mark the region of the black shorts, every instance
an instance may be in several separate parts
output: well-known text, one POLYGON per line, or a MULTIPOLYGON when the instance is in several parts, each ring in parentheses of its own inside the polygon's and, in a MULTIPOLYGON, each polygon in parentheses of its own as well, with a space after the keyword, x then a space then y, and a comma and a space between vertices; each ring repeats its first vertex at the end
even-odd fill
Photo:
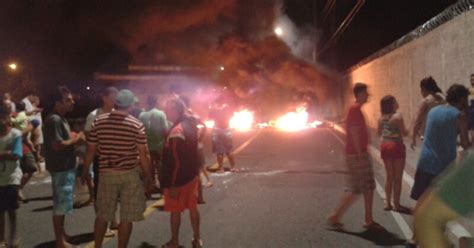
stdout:
POLYGON ((37 165, 35 157, 33 153, 31 152, 24 154, 20 162, 20 167, 21 169, 24 174, 32 174, 36 172, 37 170, 37 165))
POLYGON ((430 186, 433 181, 436 177, 437 176, 422 171, 417 169, 415 175, 413 188, 412 188, 410 197, 415 200, 419 200, 419 199, 425 192, 430 186))
POLYGON ((0 211, 3 211, 14 210, 19 208, 18 195, 18 186, 16 185, 8 185, 6 186, 0 186, 0 211))

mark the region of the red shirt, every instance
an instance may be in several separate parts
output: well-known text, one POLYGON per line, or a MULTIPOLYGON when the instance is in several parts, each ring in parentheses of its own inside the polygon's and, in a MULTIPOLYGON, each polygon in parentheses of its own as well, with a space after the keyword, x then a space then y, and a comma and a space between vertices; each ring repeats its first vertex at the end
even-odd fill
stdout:
POLYGON ((346 154, 350 155, 357 154, 357 152, 354 145, 354 141, 350 132, 350 129, 354 127, 358 127, 359 131, 359 141, 358 141, 360 148, 361 152, 367 152, 367 149, 369 141, 369 137, 367 127, 364 116, 361 110, 361 104, 355 102, 349 109, 346 119, 346 154))

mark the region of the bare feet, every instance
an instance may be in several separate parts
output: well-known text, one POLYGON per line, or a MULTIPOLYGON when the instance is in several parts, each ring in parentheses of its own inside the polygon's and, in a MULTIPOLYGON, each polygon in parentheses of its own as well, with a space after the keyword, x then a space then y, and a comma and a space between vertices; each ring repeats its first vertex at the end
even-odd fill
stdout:
POLYGON ((397 206, 395 206, 393 210, 397 212, 403 213, 406 214, 412 214, 412 209, 401 205, 397 206))
POLYGON ((208 181, 205 186, 207 188, 209 188, 213 186, 213 183, 210 181, 208 181))
POLYGON ((362 226, 366 229, 371 230, 381 230, 385 229, 385 228, 376 222, 374 221, 372 221, 370 222, 366 223, 362 226))
POLYGON ((333 214, 332 216, 328 217, 326 222, 327 224, 330 228, 338 230, 343 229, 343 225, 333 214))

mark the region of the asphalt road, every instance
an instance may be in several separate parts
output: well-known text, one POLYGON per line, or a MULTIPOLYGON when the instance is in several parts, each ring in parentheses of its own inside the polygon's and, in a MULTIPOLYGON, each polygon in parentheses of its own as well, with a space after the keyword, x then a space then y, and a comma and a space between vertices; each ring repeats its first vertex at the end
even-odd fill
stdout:
MULTIPOLYGON (((336 205, 344 189, 344 160, 342 139, 329 129, 312 129, 303 132, 289 133, 267 130, 235 135, 235 146, 240 148, 236 157, 238 166, 243 171, 235 173, 211 174, 215 186, 204 190, 207 204, 200 205, 202 237, 206 247, 354 247, 402 247, 406 237, 410 235, 411 217, 396 213, 383 211, 383 199, 379 192, 375 192, 374 205, 374 215, 377 222, 384 226, 386 230, 378 231, 368 231, 363 228, 363 205, 360 199, 343 218, 346 231, 337 231, 329 229, 325 223, 326 218, 336 205)), ((22 205, 18 212, 21 247, 54 247, 52 241, 54 237, 51 222, 51 191, 48 177, 38 177, 32 184, 27 186, 25 192, 31 201, 22 205)), ((135 224, 129 247, 161 247, 170 237, 168 214, 150 206, 146 220, 135 224)), ((93 208, 89 206, 76 210, 72 215, 67 217, 66 226, 67 232, 75 238, 74 243, 81 247, 87 247, 93 236, 92 232, 94 216, 93 208)), ((192 234, 187 213, 183 219, 180 239, 182 246, 191 247, 192 234)), ((380 191, 383 180, 383 168, 375 162, 376 176, 380 191)), ((414 203, 407 201, 408 187, 404 185, 402 202, 409 206, 414 203)), ((107 241, 105 247, 116 247, 116 237, 107 241)), ((208 165, 214 164, 215 160, 208 150, 208 165)), ((78 192, 77 200, 84 199, 85 194, 78 192)))

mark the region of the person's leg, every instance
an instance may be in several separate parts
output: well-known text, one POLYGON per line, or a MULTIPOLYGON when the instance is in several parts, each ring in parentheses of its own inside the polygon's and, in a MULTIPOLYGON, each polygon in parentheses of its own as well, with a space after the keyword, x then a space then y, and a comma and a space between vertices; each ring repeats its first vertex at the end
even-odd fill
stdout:
POLYGON ((200 242, 201 239, 200 234, 200 215, 198 209, 199 208, 189 209, 190 217, 190 219, 193 231, 193 241, 196 242, 200 242))
POLYGON ((394 162, 394 190, 394 204, 395 208, 399 210, 403 210, 404 207, 400 205, 400 198, 401 194, 402 182, 403 173, 405 165, 405 158, 401 158, 403 159, 396 159, 394 162))
POLYGON ((200 176, 198 176, 198 182, 199 180, 198 187, 198 203, 201 204, 205 203, 203 196, 203 190, 202 181, 200 176))
POLYGON ((122 221, 119 223, 118 234, 118 248, 127 248, 128 244, 131 234, 133 226, 133 223, 131 222, 126 222, 122 221))
POLYGON ((58 248, 62 248, 67 246, 66 241, 64 228, 65 216, 63 215, 53 215, 53 225, 56 241, 56 247, 58 248))
POLYGON ((364 195, 364 199, 365 215, 365 225, 368 226, 369 226, 374 223, 372 212, 373 196, 374 191, 372 190, 368 190, 362 195, 364 195))
POLYGON ((346 192, 341 199, 340 202, 338 206, 333 213, 329 216, 328 221, 331 224, 337 224, 339 223, 342 216, 346 211, 354 202, 357 198, 357 195, 354 194, 350 192, 346 192))
POLYGON ((1 244, 5 242, 5 211, 0 211, 0 244, 1 244))
POLYGON ((103 243, 103 241, 107 228, 107 226, 108 222, 99 216, 97 216, 95 220, 94 229, 95 248, 101 248, 103 243))
POLYGON ((230 167, 231 171, 235 170, 235 159, 233 154, 229 152, 230 153, 226 153, 226 155, 229 161, 231 168, 230 167))
POLYGON ((181 212, 171 212, 170 215, 171 234, 171 240, 167 243, 170 244, 173 248, 173 246, 178 247, 179 245, 179 232, 181 221, 181 212))
POLYGON ((384 210, 391 210, 392 208, 391 201, 392 203, 392 191, 393 187, 394 169, 394 160, 390 159, 385 159, 384 162, 386 174, 385 191, 386 197, 386 201, 385 205, 384 210))
POLYGON ((224 156, 223 154, 219 154, 218 152, 217 157, 218 167, 218 171, 222 171, 223 169, 224 156))
POLYGON ((16 210, 13 209, 8 211, 9 223, 9 228, 10 232, 9 239, 9 244, 11 245, 15 245, 17 242, 17 219, 16 210))

